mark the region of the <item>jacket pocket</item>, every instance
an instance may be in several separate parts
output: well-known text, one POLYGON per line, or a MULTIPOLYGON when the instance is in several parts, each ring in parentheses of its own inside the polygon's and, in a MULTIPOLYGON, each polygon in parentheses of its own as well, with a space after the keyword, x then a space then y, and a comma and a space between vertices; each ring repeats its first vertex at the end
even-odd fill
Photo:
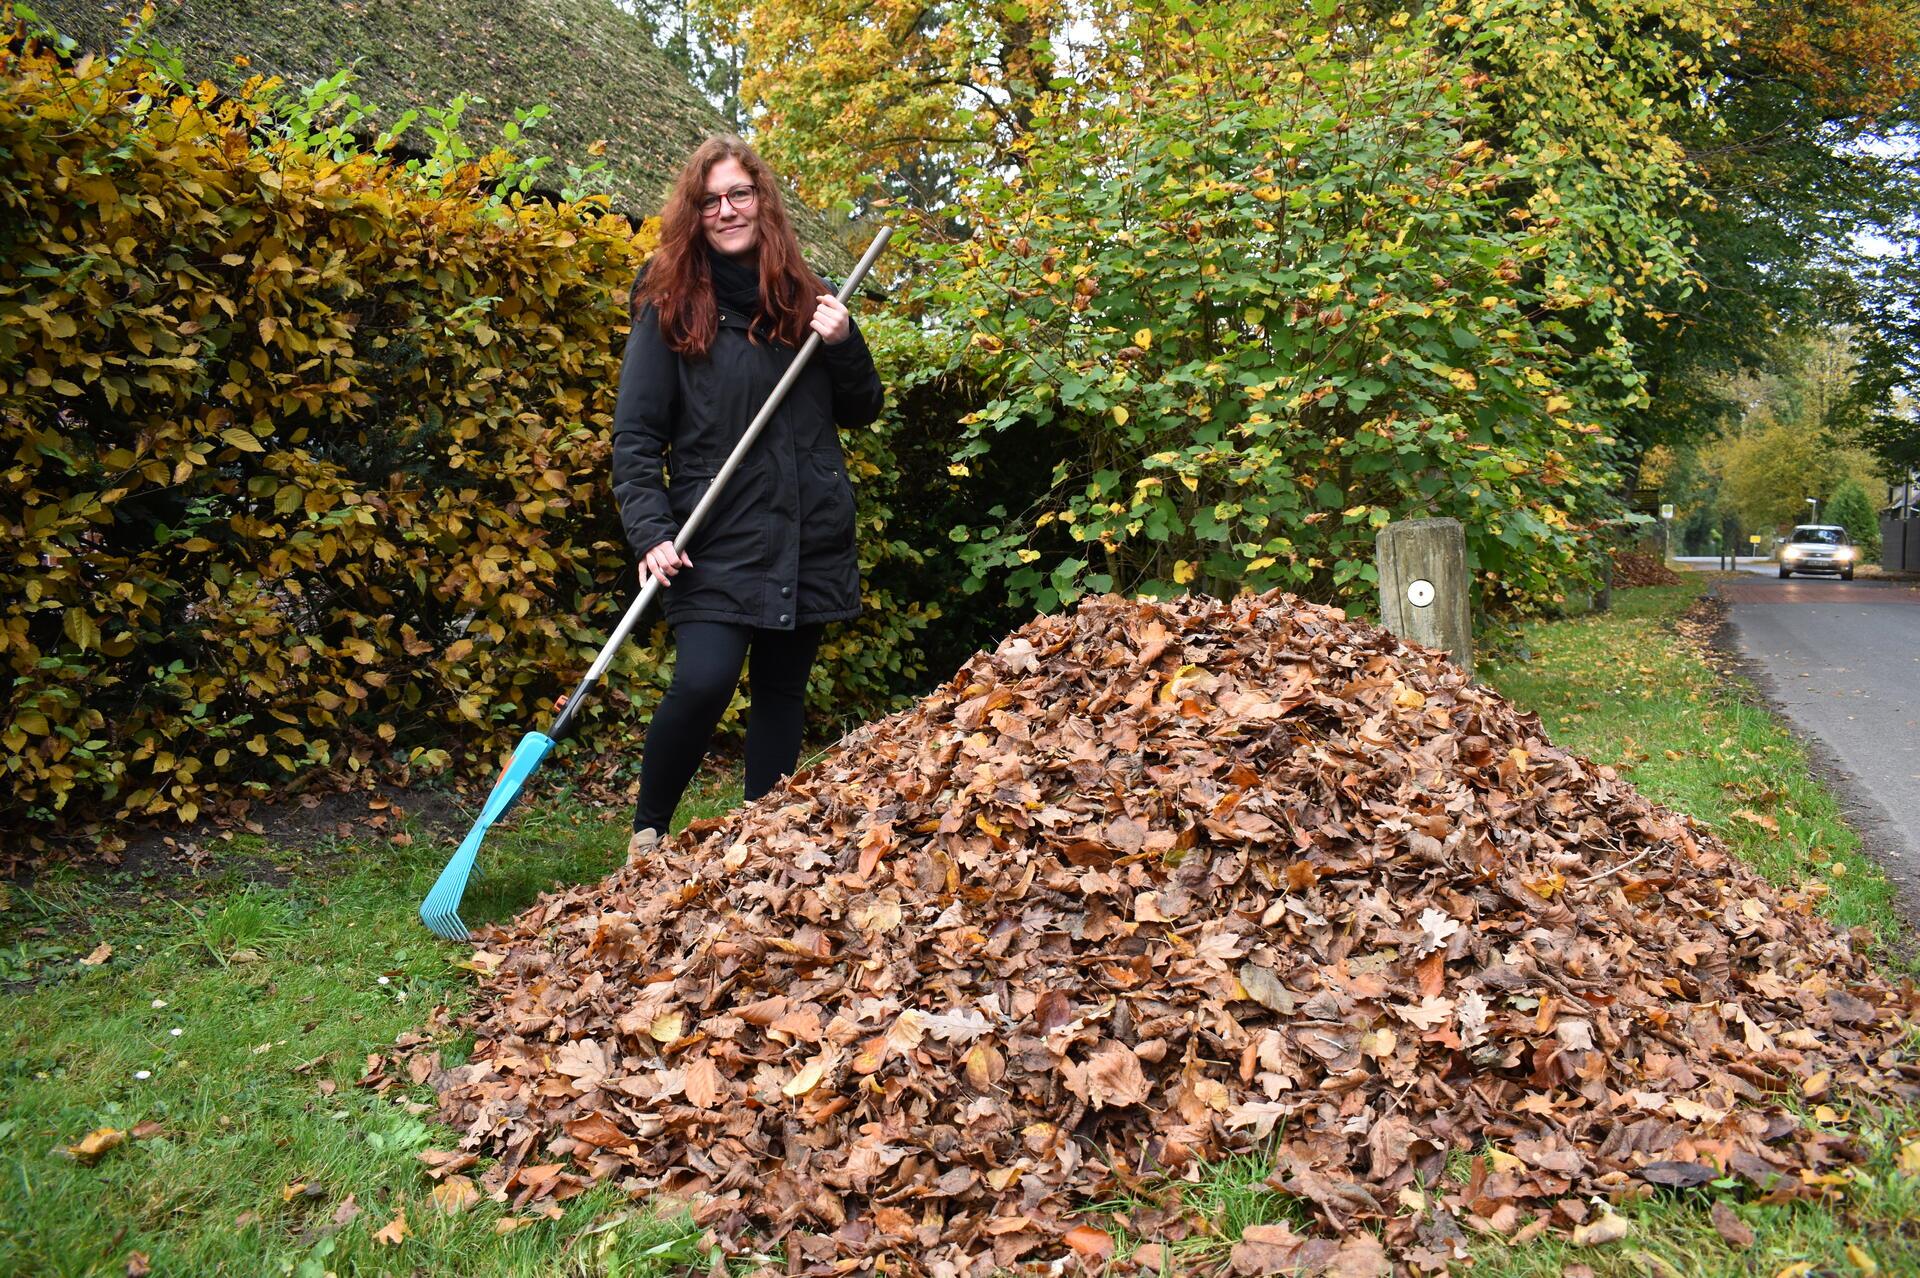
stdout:
POLYGON ((807 475, 805 513, 805 523, 800 534, 803 549, 817 553, 850 548, 855 542, 857 512, 854 496, 844 470, 844 460, 838 448, 808 450, 806 457, 807 475))

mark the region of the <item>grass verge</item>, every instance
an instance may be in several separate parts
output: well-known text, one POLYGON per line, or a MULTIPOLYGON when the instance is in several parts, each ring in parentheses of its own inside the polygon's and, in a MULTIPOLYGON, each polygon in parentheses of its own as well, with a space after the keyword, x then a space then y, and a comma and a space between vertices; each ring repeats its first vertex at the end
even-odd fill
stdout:
MULTIPOLYGON (((434 940, 414 914, 452 844, 416 835, 410 844, 330 841, 294 853, 248 836, 228 846, 220 875, 170 883, 171 895, 143 895, 118 878, 56 873, 8 893, 0 935, 22 938, 0 952, 6 1048, 0 1087, 0 1275, 122 1275, 148 1265, 155 1275, 647 1275, 704 1267, 689 1221, 655 1219, 609 1188, 575 1199, 558 1219, 515 1217, 491 1202, 445 1212, 434 1202, 415 1155, 455 1139, 431 1120, 431 1093, 420 1087, 384 1098, 356 1086, 367 1054, 418 1028, 434 1006, 464 1007, 471 977, 456 965, 469 951, 434 940), (90 1164, 65 1152, 101 1128, 128 1134, 90 1164), (377 1236, 404 1216, 404 1239, 388 1244, 377 1236), (80 962, 105 944, 112 952, 96 965, 80 962)), ((627 813, 589 807, 563 792, 526 805, 516 823, 491 835, 463 913, 472 922, 509 916, 553 884, 603 877, 625 853, 627 813)), ((739 800, 737 780, 688 797, 681 820, 716 814, 739 800)))
MULTIPOLYGON (((419 836, 410 844, 335 841, 292 852, 256 838, 236 840, 223 872, 142 897, 112 879, 56 873, 0 901, 0 1008, 8 1046, 0 1077, 0 1274, 124 1275, 138 1254, 156 1275, 634 1275, 705 1269, 687 1220, 657 1217, 606 1188, 569 1202, 559 1218, 526 1221, 485 1200, 463 1211, 441 1211, 414 1155, 454 1140, 433 1122, 424 1088, 381 1098, 355 1086, 366 1055, 419 1026, 434 1006, 464 1007, 469 989, 463 949, 433 941, 413 912, 452 846, 419 836), (90 1164, 62 1152, 99 1128, 137 1132, 90 1164), (379 1235, 404 1216, 405 1236, 389 1244, 379 1235), (94 966, 81 963, 105 943, 113 952, 94 966)), ((1891 888, 1865 858, 1791 736, 1671 629, 1701 585, 1618 592, 1613 614, 1530 626, 1519 657, 1487 662, 1481 677, 1541 717, 1555 742, 1623 770, 1652 797, 1699 817, 1778 883, 1824 884, 1823 908, 1841 925, 1866 927, 1890 949, 1899 932, 1891 888)), ((1712 1227, 1700 1193, 1627 1205, 1631 1236, 1606 1248, 1580 1250, 1546 1237, 1519 1248, 1480 1239, 1474 1273, 1502 1278, 1566 1273, 1583 1264, 1598 1276, 1920 1275, 1920 1114, 1865 1106, 1831 1118, 1857 1135, 1870 1158, 1820 1203, 1734 1206, 1756 1240, 1738 1252, 1712 1227)), ((507 916, 551 884, 601 877, 624 850, 626 816, 557 795, 539 802, 490 840, 465 915, 474 920, 507 916)), ((1263 1167, 1240 1158, 1184 1192, 1216 1222, 1218 1233, 1168 1250, 1174 1273, 1218 1263, 1246 1224, 1300 1218, 1298 1205, 1262 1187, 1263 1167)), ((724 785, 689 800, 682 817, 712 815, 738 800, 724 785)))

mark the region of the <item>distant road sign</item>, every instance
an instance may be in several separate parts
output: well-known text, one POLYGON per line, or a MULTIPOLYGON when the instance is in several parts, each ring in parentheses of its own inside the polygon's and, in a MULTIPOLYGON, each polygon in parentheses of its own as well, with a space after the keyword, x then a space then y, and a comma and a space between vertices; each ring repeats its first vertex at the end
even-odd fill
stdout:
POLYGON ((1759 545, 1763 538, 1757 534, 1749 535, 1749 542, 1754 545, 1759 545))
POLYGON ((1659 507, 1660 517, 1664 520, 1670 520, 1674 517, 1675 511, 1675 506, 1670 503, 1664 503, 1659 507))

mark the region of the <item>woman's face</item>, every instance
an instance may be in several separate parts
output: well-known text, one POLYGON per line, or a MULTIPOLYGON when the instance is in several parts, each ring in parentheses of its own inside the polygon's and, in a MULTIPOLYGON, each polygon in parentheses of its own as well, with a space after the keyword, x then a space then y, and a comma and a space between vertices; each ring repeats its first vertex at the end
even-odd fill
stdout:
POLYGON ((736 159, 728 156, 712 166, 707 173, 705 188, 707 201, 718 200, 716 207, 702 210, 702 227, 708 242, 715 251, 730 257, 750 256, 757 247, 759 209, 752 179, 736 159), (744 191, 737 199, 726 197, 744 191))

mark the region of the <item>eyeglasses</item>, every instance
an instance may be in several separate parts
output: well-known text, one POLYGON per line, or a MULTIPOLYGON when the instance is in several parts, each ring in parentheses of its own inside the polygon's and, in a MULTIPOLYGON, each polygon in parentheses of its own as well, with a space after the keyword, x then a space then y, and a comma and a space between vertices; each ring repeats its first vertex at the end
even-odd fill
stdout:
POLYGON ((709 193, 700 198, 697 204, 702 217, 714 217, 718 212, 723 199, 736 211, 743 213, 750 212, 756 203, 757 191, 752 184, 740 184, 721 194, 709 193))

